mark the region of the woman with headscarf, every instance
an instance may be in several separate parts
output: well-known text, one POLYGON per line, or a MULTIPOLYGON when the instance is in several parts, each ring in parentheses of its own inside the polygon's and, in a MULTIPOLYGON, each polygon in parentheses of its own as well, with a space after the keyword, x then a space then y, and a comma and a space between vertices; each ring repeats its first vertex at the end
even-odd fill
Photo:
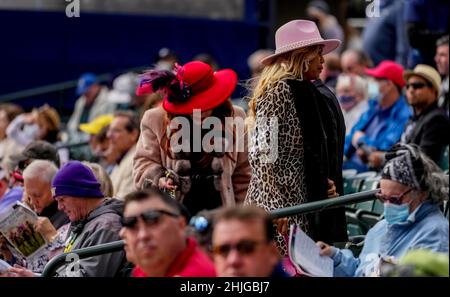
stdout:
POLYGON ((447 175, 415 145, 402 145, 398 144, 393 147, 391 151, 386 154, 386 164, 383 169, 380 190, 376 195, 384 204, 384 219, 380 221, 370 229, 366 236, 363 248, 358 258, 353 257, 352 251, 345 249, 338 249, 321 242, 317 243, 322 249, 321 254, 332 257, 334 264, 334 276, 379 276, 381 267, 383 262, 395 263, 410 250, 425 249, 436 252, 449 253, 449 223, 440 210, 440 206, 444 200, 448 200, 449 188, 449 180, 447 175))

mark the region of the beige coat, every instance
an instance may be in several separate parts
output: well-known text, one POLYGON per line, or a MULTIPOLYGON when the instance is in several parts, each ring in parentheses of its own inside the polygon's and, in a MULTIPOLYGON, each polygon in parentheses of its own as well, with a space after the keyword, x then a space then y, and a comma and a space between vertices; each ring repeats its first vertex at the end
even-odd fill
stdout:
MULTIPOLYGON (((134 155, 133 172, 134 180, 137 188, 143 188, 147 182, 157 187, 160 178, 164 176, 167 169, 176 173, 183 169, 185 160, 171 159, 160 146, 162 136, 164 132, 163 127, 165 112, 160 106, 146 111, 141 122, 141 134, 137 144, 136 154, 134 155)), ((246 128, 243 135, 236 134, 236 138, 244 142, 244 150, 241 152, 236 152, 234 148, 231 154, 233 160, 226 156, 219 158, 214 158, 213 164, 216 161, 223 171, 218 181, 216 181, 217 187, 221 194, 223 205, 233 205, 244 201, 250 179, 251 171, 248 161, 248 149, 246 128)), ((233 106, 235 119, 237 117, 245 118, 245 114, 241 107, 233 106)), ((181 202, 185 194, 182 189, 179 194, 177 191, 177 197, 181 202)), ((226 129, 232 129, 230 124, 226 129)))
POLYGON ((118 165, 116 165, 110 175, 113 187, 114 197, 123 200, 124 196, 131 192, 136 190, 133 179, 132 170, 133 172, 133 159, 136 149, 135 145, 130 148, 121 161, 118 165))

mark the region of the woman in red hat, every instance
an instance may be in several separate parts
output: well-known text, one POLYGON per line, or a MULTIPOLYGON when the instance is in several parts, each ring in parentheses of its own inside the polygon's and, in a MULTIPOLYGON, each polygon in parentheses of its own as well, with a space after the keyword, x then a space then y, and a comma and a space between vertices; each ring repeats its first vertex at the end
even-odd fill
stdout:
POLYGON ((174 71, 152 70, 145 73, 137 90, 138 95, 159 92, 164 96, 162 107, 150 109, 144 114, 141 124, 141 133, 134 158, 134 178, 137 188, 144 188, 151 185, 161 188, 183 203, 192 215, 203 209, 213 209, 223 205, 233 205, 244 200, 250 178, 250 169, 247 156, 247 141, 245 125, 239 130, 230 120, 244 123, 245 113, 241 108, 232 105, 229 99, 237 83, 237 75, 232 69, 226 69, 214 72, 209 65, 195 60, 182 66, 176 65, 174 71), (216 120, 212 130, 206 123, 212 119, 216 120), (215 137, 209 137, 213 133, 215 137))
MULTIPOLYGON (((252 176, 245 203, 260 206, 268 211, 337 196, 333 175, 336 170, 342 170, 332 153, 336 150, 338 143, 337 138, 336 116, 331 109, 327 98, 319 92, 312 82, 318 79, 324 63, 323 56, 337 48, 341 41, 332 39, 323 40, 314 22, 303 20, 294 20, 280 27, 276 33, 276 50, 274 54, 265 58, 261 61, 265 66, 251 97, 248 122, 252 136, 249 151, 249 159, 252 169, 252 176), (276 137, 271 135, 276 131, 276 137)), ((313 239, 326 238, 329 242, 347 241, 345 214, 343 209, 305 215, 299 215, 283 219, 277 220, 279 246, 283 255, 287 254, 286 242, 282 235, 287 235, 289 224, 296 224, 313 239)))

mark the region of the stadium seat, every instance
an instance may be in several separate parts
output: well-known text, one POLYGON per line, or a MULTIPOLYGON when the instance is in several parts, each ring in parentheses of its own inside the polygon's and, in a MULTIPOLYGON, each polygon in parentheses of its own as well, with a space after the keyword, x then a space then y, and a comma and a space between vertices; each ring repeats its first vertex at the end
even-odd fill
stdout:
POLYGON ((363 182, 366 178, 371 178, 376 176, 377 172, 373 171, 370 171, 366 172, 360 173, 350 177, 344 179, 344 195, 355 193, 361 191, 361 189, 363 182))
POLYGON ((374 203, 373 207, 372 212, 378 215, 382 215, 384 211, 384 206, 382 202, 377 199, 373 201, 375 202, 374 203))
POLYGON ((357 170, 355 169, 345 169, 347 170, 343 170, 342 173, 344 179, 350 177, 355 176, 357 174, 357 170))
POLYGON ((352 210, 348 210, 345 214, 346 214, 347 228, 347 233, 349 237, 364 235, 367 233, 361 228, 359 220, 356 215, 356 212, 352 210))
POLYGON ((357 236, 353 236, 349 237, 349 241, 346 243, 345 248, 351 250, 354 256, 354 257, 358 257, 364 245, 365 235, 355 235, 357 236))
MULTIPOLYGON (((378 189, 380 180, 380 176, 376 176, 374 177, 369 177, 362 181, 362 185, 360 191, 366 191, 378 189)), ((372 201, 366 201, 355 204, 355 208, 373 212, 373 211, 375 200, 370 200, 372 201)))
POLYGON ((369 211, 361 210, 357 210, 356 215, 357 218, 360 225, 363 230, 367 230, 366 232, 367 234, 368 230, 372 228, 376 223, 382 219, 382 216, 369 211))

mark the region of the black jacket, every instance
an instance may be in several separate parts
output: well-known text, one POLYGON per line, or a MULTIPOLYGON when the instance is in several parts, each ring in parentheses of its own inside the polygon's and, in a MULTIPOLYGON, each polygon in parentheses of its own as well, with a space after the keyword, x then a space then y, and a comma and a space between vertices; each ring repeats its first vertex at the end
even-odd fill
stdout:
MULTIPOLYGON (((331 179, 335 182, 338 193, 342 194, 343 189, 342 182, 342 169, 343 147, 345 135, 345 126, 339 105, 333 93, 320 82, 319 89, 309 81, 288 80, 295 102, 296 108, 304 134, 304 154, 306 178, 308 197, 308 202, 327 199, 327 191, 328 187, 327 178, 331 179)), ((315 240, 320 240, 332 244, 336 242, 344 242, 348 240, 345 213, 344 208, 337 208, 308 215, 311 231, 309 235, 315 240)))
POLYGON ((407 131, 408 126, 415 123, 415 125, 410 135, 406 136, 405 142, 417 144, 423 152, 429 156, 434 161, 438 164, 445 146, 449 144, 449 139, 448 132, 450 129, 450 122, 444 110, 438 107, 437 103, 433 103, 419 115, 414 115, 410 120, 406 126, 405 131, 407 131))

